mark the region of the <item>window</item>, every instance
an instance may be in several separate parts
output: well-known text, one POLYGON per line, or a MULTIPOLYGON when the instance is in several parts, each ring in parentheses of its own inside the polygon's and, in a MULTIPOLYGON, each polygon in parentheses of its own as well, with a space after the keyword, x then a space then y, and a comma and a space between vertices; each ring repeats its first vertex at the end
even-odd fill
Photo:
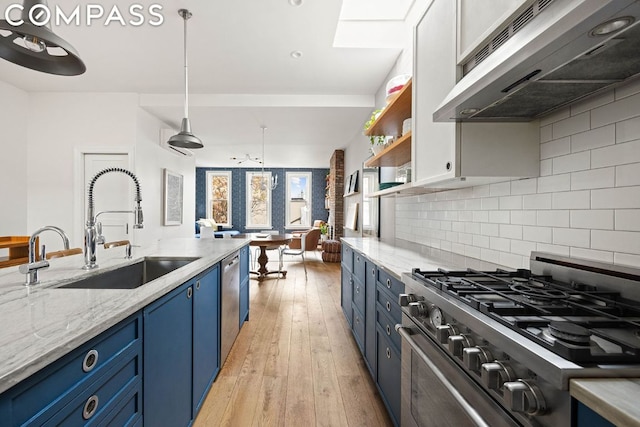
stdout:
POLYGON ((312 176, 311 172, 286 172, 286 223, 285 227, 293 229, 298 228, 308 228, 311 224, 311 208, 312 204, 311 193, 311 188, 312 176))
POLYGON ((376 169, 363 169, 362 189, 363 195, 362 223, 363 235, 369 235, 377 237, 378 233, 378 199, 369 197, 369 194, 375 192, 378 187, 378 173, 376 169))
POLYGON ((247 205, 246 228, 271 228, 271 189, 270 185, 271 179, 271 172, 264 172, 264 178, 262 172, 246 172, 246 201, 247 205))
POLYGON ((217 224, 226 227, 232 227, 231 220, 231 171, 209 171, 206 173, 207 191, 207 218, 213 218, 217 224))

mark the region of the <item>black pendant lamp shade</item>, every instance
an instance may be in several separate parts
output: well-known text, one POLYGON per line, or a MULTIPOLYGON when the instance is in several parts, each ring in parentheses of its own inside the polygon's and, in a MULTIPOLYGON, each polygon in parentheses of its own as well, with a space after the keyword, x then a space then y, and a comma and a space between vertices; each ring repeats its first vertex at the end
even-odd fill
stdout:
POLYGON ((21 66, 45 73, 68 76, 80 75, 86 71, 86 67, 74 47, 51 31, 50 23, 40 26, 32 24, 29 19, 29 12, 33 6, 40 5, 44 8, 48 8, 46 0, 24 0, 23 5, 21 24, 16 26, 4 19, 0 20, 0 57, 21 66), (4 32, 10 32, 6 37, 4 32))
POLYGON ((203 144, 199 138, 193 135, 188 115, 188 76, 187 53, 187 20, 193 15, 187 9, 180 9, 178 12, 184 21, 184 65, 185 87, 184 116, 182 120, 180 132, 174 135, 168 140, 168 144, 171 146, 190 149, 196 149, 203 148, 203 144))

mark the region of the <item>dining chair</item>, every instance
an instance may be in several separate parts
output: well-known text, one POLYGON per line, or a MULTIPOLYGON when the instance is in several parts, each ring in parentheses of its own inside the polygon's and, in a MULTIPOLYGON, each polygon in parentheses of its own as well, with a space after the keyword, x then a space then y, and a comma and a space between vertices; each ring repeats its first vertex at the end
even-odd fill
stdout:
POLYGON ((300 244, 300 248, 292 248, 288 245, 283 246, 280 251, 280 265, 279 270, 282 270, 282 263, 283 255, 292 255, 296 256, 298 255, 302 256, 302 260, 305 273, 305 280, 307 277, 307 272, 305 260, 305 253, 306 239, 307 235, 311 230, 306 232, 301 235, 300 244))
POLYGON ((63 257, 83 253, 83 249, 81 248, 70 248, 72 249, 61 250, 48 253, 45 256, 47 260, 49 259, 63 257))
POLYGON ((130 244, 130 241, 128 240, 119 240, 121 241, 116 241, 108 242, 104 243, 104 248, 107 249, 114 247, 120 246, 124 246, 130 244))

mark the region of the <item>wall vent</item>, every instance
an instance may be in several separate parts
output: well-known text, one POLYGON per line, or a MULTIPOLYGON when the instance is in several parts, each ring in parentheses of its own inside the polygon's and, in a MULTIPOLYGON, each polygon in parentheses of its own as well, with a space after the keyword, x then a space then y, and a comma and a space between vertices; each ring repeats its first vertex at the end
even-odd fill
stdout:
POLYGON ((536 0, 532 5, 510 22, 504 26, 500 32, 496 36, 483 46, 481 46, 478 52, 468 61, 462 65, 463 76, 472 70, 477 65, 488 57, 498 48, 514 35, 517 31, 521 29, 550 4, 555 0, 536 0))

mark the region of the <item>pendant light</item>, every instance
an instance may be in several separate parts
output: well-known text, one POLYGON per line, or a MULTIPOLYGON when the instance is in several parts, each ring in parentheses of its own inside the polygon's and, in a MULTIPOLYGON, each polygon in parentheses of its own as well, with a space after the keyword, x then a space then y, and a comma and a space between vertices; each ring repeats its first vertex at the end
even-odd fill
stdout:
POLYGON ((185 90, 184 113, 184 117, 181 124, 180 132, 172 136, 168 141, 169 145, 182 148, 194 149, 203 148, 201 140, 192 133, 190 122, 188 116, 188 74, 187 51, 187 20, 192 17, 192 13, 185 9, 180 9, 178 12, 184 21, 184 72, 185 90))
MULTIPOLYGON (((265 153, 265 131, 267 127, 263 125, 261 126, 262 132, 262 182, 263 188, 266 188, 266 184, 264 175, 265 153)), ((276 175, 272 176, 270 186, 271 190, 275 190, 277 188, 278 182, 278 177, 279 176, 276 175)))
POLYGON ((52 13, 49 13, 49 18, 44 25, 39 21, 34 24, 29 18, 30 12, 34 7, 34 19, 40 16, 39 11, 50 11, 46 0, 24 0, 22 7, 21 19, 22 23, 14 26, 12 21, 0 20, 0 57, 21 66, 45 73, 68 76, 80 75, 86 71, 86 67, 74 47, 52 31, 50 23, 52 13))

